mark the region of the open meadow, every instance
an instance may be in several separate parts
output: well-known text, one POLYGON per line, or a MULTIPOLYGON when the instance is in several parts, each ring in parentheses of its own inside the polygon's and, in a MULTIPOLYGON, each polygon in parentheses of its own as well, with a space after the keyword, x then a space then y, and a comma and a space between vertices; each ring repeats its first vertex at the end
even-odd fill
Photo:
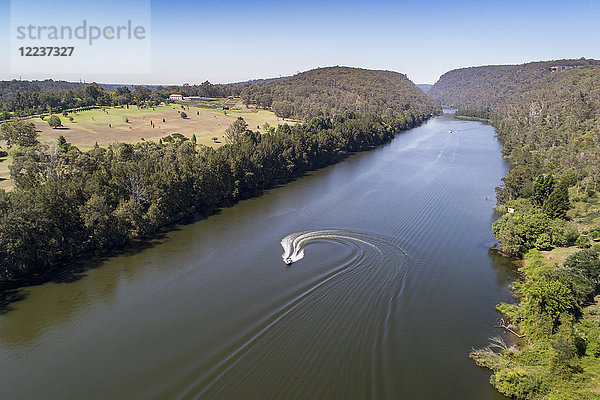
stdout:
MULTIPOLYGON (((195 134, 197 143, 212 147, 217 147, 225 144, 224 135, 226 130, 238 117, 242 117, 248 124, 249 129, 265 133, 264 124, 276 127, 280 124, 296 122, 279 118, 271 111, 248 108, 239 108, 227 110, 204 107, 186 103, 184 104, 164 104, 153 108, 121 107, 109 107, 69 113, 67 117, 59 114, 63 127, 54 129, 50 128, 47 121, 37 117, 27 120, 34 123, 39 134, 39 141, 51 146, 56 144, 58 136, 63 135, 66 140, 84 151, 88 150, 96 144, 103 146, 118 142, 158 141, 159 139, 174 133, 180 133, 189 138, 195 134), (187 118, 182 118, 181 112, 185 112, 187 118), (68 120, 73 116, 73 121, 68 120)), ((0 162, 0 189, 10 190, 12 186, 9 169, 11 157, 1 157, 0 162)), ((233 102, 229 99, 226 105, 233 106, 233 102)))
POLYGON ((227 127, 240 116, 248 123, 249 129, 262 131, 265 123, 276 126, 285 122, 270 111, 251 109, 219 110, 185 105, 169 104, 151 108, 139 109, 133 105, 128 108, 107 108, 82 111, 68 114, 73 117, 72 123, 68 117, 60 116, 63 127, 55 129, 50 128, 47 122, 38 118, 31 119, 40 133, 40 141, 52 144, 59 135, 64 135, 65 139, 84 150, 93 146, 97 143, 102 146, 117 142, 137 142, 145 140, 156 140, 177 132, 189 138, 195 133, 198 143, 214 147, 224 143, 223 136, 227 127), (186 118, 181 118, 181 112, 185 112, 186 118), (217 143, 211 139, 217 137, 217 143))

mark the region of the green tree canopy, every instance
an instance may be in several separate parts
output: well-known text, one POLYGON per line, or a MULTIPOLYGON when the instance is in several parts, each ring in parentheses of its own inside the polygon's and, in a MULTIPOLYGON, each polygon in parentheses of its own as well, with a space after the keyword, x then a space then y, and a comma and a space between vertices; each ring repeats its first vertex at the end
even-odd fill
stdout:
POLYGON ((231 144, 234 144, 242 142, 243 136, 248 129, 248 125, 242 117, 238 117, 238 119, 231 124, 226 130, 225 135, 224 135, 227 142, 231 144))
POLYGON ((528 300, 524 304, 526 315, 533 316, 538 313, 548 315, 554 323, 557 323, 560 315, 563 312, 575 313, 579 309, 578 304, 572 291, 564 284, 557 280, 550 280, 541 279, 531 281, 524 287, 523 292, 528 300))
POLYGON ((554 180, 551 174, 539 175, 534 184, 533 189, 533 194, 532 199, 535 204, 541 206, 548 198, 553 191, 554 187, 554 180))
POLYGON ((570 207, 570 205, 567 184, 562 183, 556 187, 545 201, 543 204, 543 211, 551 218, 565 218, 566 214, 570 207))
POLYGON ((48 123, 51 128, 56 129, 54 128, 62 127, 62 123, 59 117, 55 115, 51 115, 48 119, 48 123))
POLYGON ((21 120, 14 120, 16 121, 7 122, 1 125, 1 138, 6 141, 9 148, 14 145, 23 146, 35 146, 38 142, 37 138, 38 136, 34 124, 30 122, 27 123, 21 120))
POLYGON ((566 260, 564 264, 565 267, 575 269, 580 271, 587 277, 596 284, 600 284, 600 261, 598 253, 596 251, 589 249, 585 249, 570 255, 566 260))

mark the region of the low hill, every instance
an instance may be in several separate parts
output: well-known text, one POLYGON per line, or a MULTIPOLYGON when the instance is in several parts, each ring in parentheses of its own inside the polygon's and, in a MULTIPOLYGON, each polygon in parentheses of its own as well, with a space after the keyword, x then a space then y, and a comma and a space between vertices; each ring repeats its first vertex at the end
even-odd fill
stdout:
POLYGON ((440 109, 432 101, 403 74, 390 71, 383 71, 344 67, 326 67, 308 71, 289 77, 247 86, 242 90, 241 97, 246 104, 254 104, 259 107, 270 108, 280 117, 288 118, 309 119, 318 116, 340 114, 347 110, 363 115, 369 114, 398 115, 403 113, 427 115, 435 114, 440 109))

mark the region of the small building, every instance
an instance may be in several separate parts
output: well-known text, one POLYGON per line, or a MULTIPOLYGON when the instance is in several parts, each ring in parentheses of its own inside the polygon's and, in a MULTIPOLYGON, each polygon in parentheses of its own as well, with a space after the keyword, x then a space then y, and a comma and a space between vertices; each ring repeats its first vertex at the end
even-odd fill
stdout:
POLYGON ((204 97, 196 96, 189 96, 187 97, 183 97, 183 100, 190 101, 206 101, 204 102, 217 101, 221 99, 217 98, 204 97))
POLYGON ((184 99, 183 96, 184 95, 178 94, 171 94, 169 97, 170 100, 178 100, 180 101, 184 99))
POLYGON ((550 72, 562 72, 575 68, 577 68, 577 66, 574 66, 562 65, 560 66, 553 66, 549 67, 550 72))

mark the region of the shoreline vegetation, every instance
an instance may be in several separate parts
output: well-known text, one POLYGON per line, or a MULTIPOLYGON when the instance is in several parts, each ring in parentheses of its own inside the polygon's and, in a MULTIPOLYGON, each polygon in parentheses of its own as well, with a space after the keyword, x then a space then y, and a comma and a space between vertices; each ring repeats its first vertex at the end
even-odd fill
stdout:
POLYGON ((492 121, 490 119, 477 117, 471 116, 458 115, 454 115, 455 118, 462 120, 479 122, 487 124, 490 124, 492 121))
POLYGON ((518 261, 520 276, 513 284, 516 304, 498 304, 497 309, 502 316, 498 325, 517 340, 513 346, 500 337, 491 338, 488 347, 471 351, 470 357, 479 365, 494 371, 489 381, 500 393, 515 399, 598 399, 600 395, 600 240, 600 208, 597 183, 600 169, 600 61, 580 59, 530 63, 525 65, 477 67, 451 71, 441 77, 428 93, 435 101, 458 106, 457 118, 479 118, 490 121, 503 145, 503 156, 511 162, 511 168, 496 191, 497 210, 503 214, 491 228, 500 245, 499 252, 518 261))
MULTIPOLYGON (((309 71, 293 77, 242 88, 242 97, 247 90, 260 108, 275 108, 278 103, 286 107, 276 112, 281 118, 297 118, 307 122, 268 128, 264 133, 252 131, 241 116, 230 125, 225 134, 226 145, 214 148, 198 144, 196 138, 174 133, 157 142, 117 143, 83 152, 63 138, 52 148, 39 143, 33 126, 25 121, 15 120, 2 124, 2 133, 6 141, 18 149, 10 169, 15 189, 9 192, 0 190, 0 282, 10 282, 36 274, 46 275, 59 266, 87 255, 106 255, 117 249, 128 248, 137 241, 152 238, 163 229, 195 215, 204 215, 217 207, 231 204, 302 176, 306 172, 339 162, 352 153, 368 150, 388 142, 398 133, 414 127, 441 112, 441 108, 434 103, 401 73, 334 67, 309 71), (319 96, 307 98, 304 91, 307 87, 319 96)), ((100 99, 110 96, 97 86, 92 86, 100 99)))

